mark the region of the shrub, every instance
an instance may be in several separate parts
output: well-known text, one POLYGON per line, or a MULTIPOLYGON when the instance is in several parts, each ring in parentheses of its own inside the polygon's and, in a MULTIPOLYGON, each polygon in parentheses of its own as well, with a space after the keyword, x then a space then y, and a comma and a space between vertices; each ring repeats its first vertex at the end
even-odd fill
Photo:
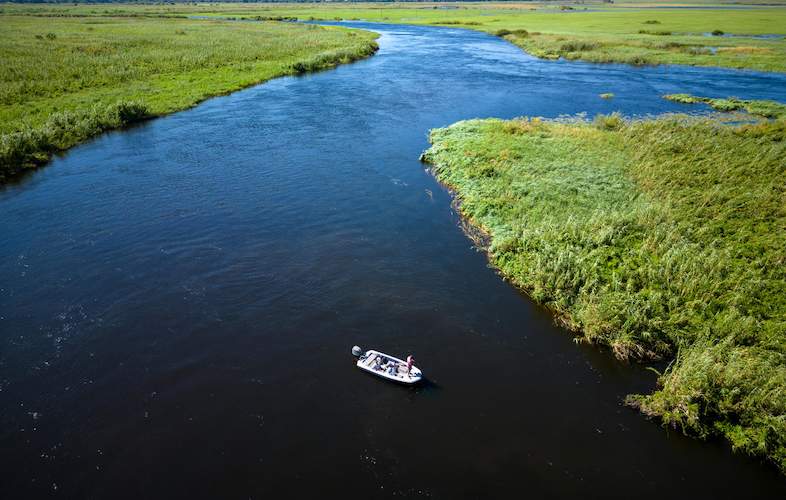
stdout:
POLYGON ((714 36, 720 36, 724 35, 724 32, 721 30, 715 29, 717 30, 712 31, 712 33, 710 33, 714 36))
POLYGON ((50 32, 45 35, 48 40, 55 40, 57 35, 51 32, 50 32))
POLYGON ((644 21, 643 24, 653 25, 657 24, 660 24, 660 21, 656 20, 646 20, 648 21, 644 21))

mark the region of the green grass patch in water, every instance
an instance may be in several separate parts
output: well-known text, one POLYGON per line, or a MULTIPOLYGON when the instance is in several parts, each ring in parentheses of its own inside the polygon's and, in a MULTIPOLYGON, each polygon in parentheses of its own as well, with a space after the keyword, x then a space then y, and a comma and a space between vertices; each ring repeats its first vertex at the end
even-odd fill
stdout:
POLYGON ((746 100, 733 97, 723 98, 718 98, 700 97, 687 94, 671 94, 662 96, 668 100, 685 104, 705 103, 717 111, 728 112, 743 110, 750 114, 766 118, 786 118, 786 105, 775 101, 765 100, 746 100))

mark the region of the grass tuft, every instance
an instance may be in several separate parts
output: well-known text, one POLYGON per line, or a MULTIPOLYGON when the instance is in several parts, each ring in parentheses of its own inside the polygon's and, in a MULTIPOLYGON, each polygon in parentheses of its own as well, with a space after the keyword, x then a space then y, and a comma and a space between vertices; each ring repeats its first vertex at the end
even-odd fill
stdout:
POLYGON ((624 124, 624 120, 622 116, 619 112, 615 112, 609 115, 599 114, 594 118, 593 123, 598 129, 602 130, 611 131, 620 129, 624 124))

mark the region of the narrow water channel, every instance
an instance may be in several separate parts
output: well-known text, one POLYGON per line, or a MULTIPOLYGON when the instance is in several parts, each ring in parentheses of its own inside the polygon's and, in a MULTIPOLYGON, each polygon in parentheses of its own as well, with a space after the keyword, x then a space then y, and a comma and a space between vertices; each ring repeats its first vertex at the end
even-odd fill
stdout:
POLYGON ((640 368, 622 365, 600 350, 576 344, 540 309, 497 276, 462 233, 448 195, 418 163, 429 129, 472 117, 621 112, 631 115, 693 110, 659 98, 671 92, 786 100, 786 75, 680 67, 635 67, 535 60, 502 40, 476 32, 442 28, 354 24, 381 32, 379 54, 367 60, 314 75, 279 79, 122 132, 107 134, 70 152, 0 192, 0 498, 70 498, 552 498, 785 497, 786 483, 771 467, 730 452, 725 443, 697 441, 665 429, 620 404, 626 393, 651 390, 655 375, 640 368), (430 381, 414 391, 373 379, 356 369, 349 351, 353 344, 403 355, 413 353, 430 381), (609 102, 598 97, 607 91, 617 96, 609 102))

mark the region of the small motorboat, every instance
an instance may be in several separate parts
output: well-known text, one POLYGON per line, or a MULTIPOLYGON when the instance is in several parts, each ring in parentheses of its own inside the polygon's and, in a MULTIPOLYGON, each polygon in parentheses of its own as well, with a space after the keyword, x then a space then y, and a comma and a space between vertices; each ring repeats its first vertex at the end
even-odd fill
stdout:
POLYGON ((370 350, 363 352, 359 346, 353 346, 352 353, 358 358, 357 367, 367 372, 385 379, 407 385, 414 385, 422 380, 422 374, 421 370, 414 366, 407 372, 407 362, 400 359, 375 350, 370 350))

